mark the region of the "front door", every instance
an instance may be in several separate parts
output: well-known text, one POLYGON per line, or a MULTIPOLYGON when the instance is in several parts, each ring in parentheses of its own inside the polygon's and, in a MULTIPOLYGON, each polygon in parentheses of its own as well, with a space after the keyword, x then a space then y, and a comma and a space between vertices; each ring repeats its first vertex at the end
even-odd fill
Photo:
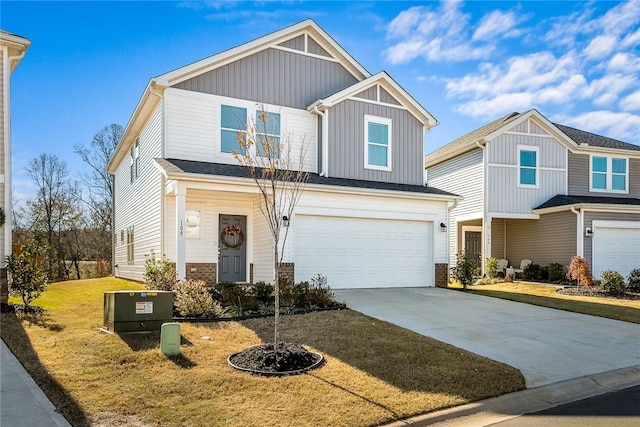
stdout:
POLYGON ((481 232, 477 231, 465 231, 464 235, 465 239, 465 253, 470 256, 475 262, 476 269, 481 267, 482 240, 482 236, 481 232))
POLYGON ((218 272, 218 281, 223 282, 246 282, 246 240, 247 236, 246 227, 246 216, 220 214, 219 219, 219 249, 218 272))

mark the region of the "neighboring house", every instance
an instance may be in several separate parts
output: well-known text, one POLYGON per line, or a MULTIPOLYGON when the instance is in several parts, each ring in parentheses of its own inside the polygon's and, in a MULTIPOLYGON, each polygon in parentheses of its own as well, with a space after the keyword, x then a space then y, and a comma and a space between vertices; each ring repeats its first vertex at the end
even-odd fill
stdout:
POLYGON ((517 268, 523 259, 530 259, 534 264, 545 265, 556 262, 567 266, 574 255, 589 259, 595 279, 605 270, 614 270, 626 276, 632 268, 640 268, 640 146, 552 123, 536 110, 509 114, 448 144, 428 155, 425 160, 429 184, 465 197, 450 214, 450 248, 452 259, 462 250, 481 255, 482 259, 490 257, 509 260, 509 264, 517 268))
POLYGON ((297 24, 152 79, 145 90, 107 168, 114 178, 115 276, 142 281, 146 256, 153 252, 175 262, 179 277, 218 281, 250 282, 274 280, 274 264, 270 230, 256 203, 257 186, 230 153, 238 148, 236 135, 264 109, 277 125, 272 134, 297 153, 306 145, 305 170, 310 172, 310 179, 290 221, 283 266, 288 276, 300 281, 322 273, 333 288, 445 285, 447 278, 448 242, 440 224, 447 222, 449 207, 458 197, 425 185, 423 164, 424 154, 424 133, 438 122, 384 71, 373 76, 311 19, 297 24), (232 223, 243 229, 243 244, 232 248, 222 243, 221 232, 232 223))
MULTIPOLYGON (((12 222, 11 211, 12 202, 11 179, 11 125, 10 102, 10 76, 26 52, 31 43, 28 39, 0 30, 0 115, 2 119, 0 123, 0 207, 4 214, 5 223, 0 229, 0 261, 4 268, 4 260, 6 256, 11 254, 11 226, 12 222)), ((0 277, 1 286, 0 297, 0 302, 6 303, 8 298, 6 272, 3 267, 0 277)))

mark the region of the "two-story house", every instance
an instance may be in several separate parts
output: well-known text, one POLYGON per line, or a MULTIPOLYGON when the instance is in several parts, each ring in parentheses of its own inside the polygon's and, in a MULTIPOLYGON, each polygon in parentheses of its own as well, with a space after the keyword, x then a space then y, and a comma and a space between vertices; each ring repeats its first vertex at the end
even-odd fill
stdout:
POLYGON ((535 109, 523 113, 512 113, 455 140, 428 155, 425 160, 429 184, 459 194, 465 198, 451 211, 449 226, 451 260, 463 250, 481 255, 482 259, 493 257, 506 260, 516 268, 526 259, 542 266, 557 262, 567 266, 574 255, 589 259, 594 277, 598 279, 602 271, 612 269, 626 277, 631 269, 640 267, 640 146, 620 141, 551 122, 535 109))
POLYGON ((12 202, 11 179, 11 137, 10 76, 27 51, 32 41, 0 29, 0 155, 0 207, 4 216, 4 225, 0 226, 0 259, 2 263, 2 274, 0 274, 0 303, 6 303, 8 299, 8 290, 4 262, 5 256, 10 255, 12 250, 11 226, 12 222, 11 212, 12 202))
POLYGON ((322 273, 333 288, 412 286, 431 286, 446 283, 448 251, 447 227, 448 209, 458 197, 424 184, 424 132, 437 124, 436 119, 386 73, 370 74, 314 21, 306 20, 263 37, 151 79, 142 96, 107 167, 114 179, 114 267, 116 276, 142 280, 146 256, 153 252, 175 262, 179 278, 243 282, 274 281, 274 264, 271 234, 257 204, 257 185, 232 154, 238 147, 238 134, 265 111, 274 125, 270 136, 290 146, 292 152, 306 151, 302 168, 310 173, 310 178, 291 218, 283 261, 286 272, 298 282, 322 273), (223 233, 230 224, 242 230, 242 239, 230 245, 223 233))

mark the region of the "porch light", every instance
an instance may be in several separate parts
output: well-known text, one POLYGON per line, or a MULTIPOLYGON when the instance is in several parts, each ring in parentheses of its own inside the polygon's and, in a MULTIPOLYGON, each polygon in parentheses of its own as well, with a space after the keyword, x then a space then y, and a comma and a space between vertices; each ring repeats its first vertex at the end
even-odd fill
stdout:
POLYGON ((593 231, 591 227, 586 227, 585 232, 585 236, 588 237, 593 237, 593 231))
POLYGON ((442 222, 440 224, 440 228, 441 232, 446 232, 447 228, 446 224, 442 222))
POLYGON ((282 218, 284 228, 285 227, 289 227, 289 220, 288 216, 283 216, 282 218))

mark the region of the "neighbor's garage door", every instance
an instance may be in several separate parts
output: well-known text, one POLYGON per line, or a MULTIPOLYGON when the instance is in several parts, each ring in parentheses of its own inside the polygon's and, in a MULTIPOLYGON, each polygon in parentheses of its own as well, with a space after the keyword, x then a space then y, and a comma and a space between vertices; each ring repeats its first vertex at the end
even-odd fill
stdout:
POLYGON ((640 268, 640 222, 628 221, 593 221, 593 278, 600 279, 601 271, 612 270, 619 272, 625 279, 633 268, 640 268))
POLYGON ((317 273, 326 276, 331 287, 336 289, 355 288, 425 286, 433 286, 433 222, 403 221, 317 216, 297 215, 295 219, 295 271, 296 281, 308 280, 317 273))

